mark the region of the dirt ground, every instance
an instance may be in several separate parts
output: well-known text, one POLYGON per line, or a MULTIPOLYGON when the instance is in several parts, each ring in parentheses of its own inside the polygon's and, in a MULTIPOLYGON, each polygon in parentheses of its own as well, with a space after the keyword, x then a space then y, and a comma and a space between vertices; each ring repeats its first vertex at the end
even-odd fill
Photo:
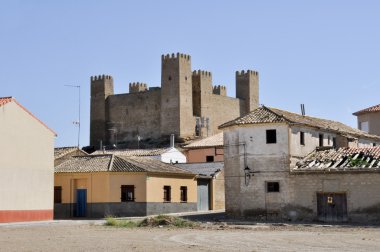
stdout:
POLYGON ((119 228, 103 226, 99 223, 54 222, 55 223, 12 225, 6 225, 0 226, 0 251, 380 251, 380 227, 331 226, 311 225, 278 225, 268 224, 246 225, 238 225, 205 224, 196 229, 156 228, 119 228))

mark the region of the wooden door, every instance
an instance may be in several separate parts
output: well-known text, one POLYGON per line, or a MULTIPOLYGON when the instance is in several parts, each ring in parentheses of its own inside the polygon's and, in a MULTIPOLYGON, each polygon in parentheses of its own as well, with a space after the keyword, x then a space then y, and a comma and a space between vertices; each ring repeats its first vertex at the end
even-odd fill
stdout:
POLYGON ((347 211, 347 204, 346 193, 332 193, 334 192, 328 193, 324 192, 322 193, 317 193, 317 212, 319 221, 328 222, 344 222, 348 220, 347 211))

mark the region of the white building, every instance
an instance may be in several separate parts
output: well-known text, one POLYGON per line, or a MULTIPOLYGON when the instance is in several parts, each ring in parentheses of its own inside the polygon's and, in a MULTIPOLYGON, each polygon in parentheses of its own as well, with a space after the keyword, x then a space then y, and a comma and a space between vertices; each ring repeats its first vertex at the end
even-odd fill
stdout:
MULTIPOLYGON (((296 163, 310 153, 318 149, 349 147, 355 148, 362 147, 369 147, 380 143, 380 137, 350 127, 339 122, 300 115, 286 111, 262 106, 247 115, 226 123, 218 127, 224 131, 224 152, 225 174, 226 208, 228 214, 240 216, 251 216, 259 218, 304 219, 316 219, 319 199, 318 193, 344 193, 350 199, 359 199, 366 195, 352 194, 346 184, 347 178, 343 181, 343 175, 337 176, 325 171, 316 175, 315 170, 305 174, 296 169, 296 163)), ((351 200, 347 203, 357 211, 360 207, 380 204, 380 199, 377 197, 370 201, 366 200, 367 204, 351 205, 351 200)), ((364 192, 360 188, 362 176, 356 182, 359 188, 356 192, 364 192)), ((376 175, 380 179, 380 173, 376 175)))
POLYGON ((0 222, 32 221, 37 220, 49 220, 53 218, 53 199, 54 177, 54 141, 56 134, 49 128, 27 110, 12 97, 0 98, 0 142, 2 146, 0 154, 0 222))

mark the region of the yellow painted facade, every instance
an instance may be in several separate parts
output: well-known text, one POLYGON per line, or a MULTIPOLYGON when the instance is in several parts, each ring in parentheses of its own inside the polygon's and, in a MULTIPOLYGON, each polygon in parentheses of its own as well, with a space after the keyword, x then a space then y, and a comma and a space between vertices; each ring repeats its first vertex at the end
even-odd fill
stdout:
POLYGON ((180 202, 180 186, 187 186, 187 194, 188 202, 197 203, 197 182, 193 176, 169 175, 140 173, 104 172, 93 172, 91 173, 55 173, 55 178, 54 185, 62 187, 62 203, 75 203, 75 193, 76 189, 87 189, 87 203, 93 203, 116 202, 121 202, 121 185, 135 185, 135 202, 163 202, 163 186, 171 186, 171 202, 180 202))
POLYGON ((180 203, 180 186, 187 186, 187 202, 191 202, 196 203, 197 201, 197 183, 195 178, 187 177, 177 177, 179 176, 174 177, 159 175, 148 175, 147 180, 147 202, 163 202, 164 193, 163 186, 171 186, 171 202, 175 202, 180 203))

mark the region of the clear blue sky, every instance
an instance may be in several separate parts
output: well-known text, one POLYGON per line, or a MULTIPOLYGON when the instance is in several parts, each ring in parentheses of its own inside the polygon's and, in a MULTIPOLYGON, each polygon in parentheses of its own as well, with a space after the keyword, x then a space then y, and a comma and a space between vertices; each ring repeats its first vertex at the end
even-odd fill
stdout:
POLYGON ((235 70, 252 69, 260 71, 260 103, 295 112, 300 112, 299 103, 305 103, 306 114, 340 121, 356 128, 356 118, 351 114, 357 110, 380 103, 380 1, 327 0, 323 1, 131 1, 32 1, 0 0, 0 96, 13 96, 33 113, 57 132, 56 146, 71 146, 77 144, 77 128, 71 122, 77 120, 77 109, 78 103, 77 90, 63 85, 82 85, 82 123, 81 146, 89 144, 89 125, 90 75, 109 74, 114 77, 116 94, 128 92, 128 82, 144 81, 150 86, 160 86, 161 54, 180 52, 192 55, 192 68, 212 71, 214 84, 226 84, 229 96, 235 96, 235 70))

